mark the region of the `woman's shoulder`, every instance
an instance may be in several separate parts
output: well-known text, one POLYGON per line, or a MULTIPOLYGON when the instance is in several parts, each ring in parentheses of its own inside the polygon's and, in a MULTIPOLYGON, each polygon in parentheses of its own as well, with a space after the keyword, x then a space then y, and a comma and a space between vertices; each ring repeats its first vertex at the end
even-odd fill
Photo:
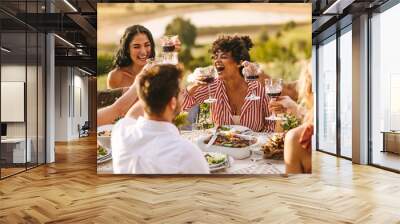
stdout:
POLYGON ((115 68, 108 73, 107 82, 108 88, 116 88, 128 86, 130 85, 123 85, 124 77, 133 77, 132 75, 127 69, 123 68, 115 68))
POLYGON ((110 76, 113 77, 119 77, 123 75, 127 75, 132 76, 131 72, 126 68, 115 68, 111 70, 108 74, 109 78, 110 76))
POLYGON ((313 132, 313 125, 311 124, 305 123, 301 125, 288 131, 285 136, 285 142, 289 142, 303 145, 307 143, 311 140, 313 132))
POLYGON ((285 136, 285 140, 287 140, 291 141, 296 139, 297 140, 299 139, 305 128, 303 125, 301 125, 288 131, 285 136))

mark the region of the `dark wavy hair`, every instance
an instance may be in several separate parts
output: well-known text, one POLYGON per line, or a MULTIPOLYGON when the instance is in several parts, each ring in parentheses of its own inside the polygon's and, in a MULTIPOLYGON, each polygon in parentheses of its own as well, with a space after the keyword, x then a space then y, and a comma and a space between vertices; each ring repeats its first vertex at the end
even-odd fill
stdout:
MULTIPOLYGON (((231 52, 231 54, 236 63, 240 64, 241 61, 250 61, 250 57, 249 50, 253 47, 253 43, 250 38, 249 36, 240 36, 236 35, 230 36, 226 36, 222 35, 224 36, 219 36, 217 40, 212 44, 211 50, 210 50, 214 57, 215 54, 219 51, 225 52, 226 53, 231 52)), ((240 66, 239 69, 240 74, 243 78, 243 66, 240 66)))
POLYGON ((217 40, 213 42, 212 47, 210 51, 214 56, 218 51, 227 52, 231 52, 231 54, 233 58, 239 65, 241 61, 250 61, 250 56, 249 51, 252 47, 253 45, 252 41, 249 36, 241 36, 236 35, 232 36, 220 36, 217 40))
POLYGON ((150 42, 151 46, 151 52, 149 58, 154 58, 155 56, 155 45, 154 40, 151 33, 148 29, 143 26, 139 25, 135 25, 128 27, 125 31, 125 32, 120 41, 120 45, 115 57, 115 59, 113 62, 113 68, 118 68, 127 66, 132 64, 133 62, 130 57, 129 46, 129 45, 132 40, 137 34, 141 33, 145 34, 148 38, 150 42))

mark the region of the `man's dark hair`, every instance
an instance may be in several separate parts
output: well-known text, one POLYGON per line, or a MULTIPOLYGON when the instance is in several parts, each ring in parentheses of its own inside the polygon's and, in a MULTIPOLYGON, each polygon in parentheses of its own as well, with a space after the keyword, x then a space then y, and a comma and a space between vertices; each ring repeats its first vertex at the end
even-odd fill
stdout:
POLYGON ((149 56, 149 58, 154 58, 155 56, 155 45, 154 40, 151 33, 148 29, 143 26, 139 25, 135 25, 128 27, 125 31, 125 32, 120 41, 120 45, 115 57, 115 59, 113 62, 113 68, 119 68, 127 66, 132 64, 133 62, 130 57, 130 49, 129 44, 130 44, 132 40, 136 35, 141 33, 146 35, 150 42, 151 48, 151 52, 149 56))
POLYGON ((139 77, 139 83, 138 94, 140 99, 144 102, 144 109, 147 113, 151 114, 160 115, 165 111, 166 106, 173 97, 178 97, 180 90, 180 82, 182 78, 182 69, 175 65, 169 64, 164 64, 160 65, 155 65, 144 71, 139 77))

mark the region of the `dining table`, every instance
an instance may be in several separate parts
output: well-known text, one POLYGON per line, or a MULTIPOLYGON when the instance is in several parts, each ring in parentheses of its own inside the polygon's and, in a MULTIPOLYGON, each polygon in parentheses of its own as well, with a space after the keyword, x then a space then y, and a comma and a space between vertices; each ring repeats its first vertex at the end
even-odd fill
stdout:
MULTIPOLYGON (((258 139, 258 143, 250 147, 251 152, 249 157, 241 159, 235 159, 228 155, 229 161, 225 167, 211 172, 211 174, 277 174, 277 175, 285 173, 285 167, 283 159, 268 159, 264 158, 261 148, 261 145, 267 141, 272 135, 271 133, 259 132, 254 132, 251 134, 258 139)), ((189 130, 183 131, 179 131, 183 137, 189 140, 195 144, 198 144, 198 139, 202 137, 211 135, 211 131, 205 130, 189 130)), ((108 160, 97 164, 97 174, 113 174, 112 158, 108 160)))

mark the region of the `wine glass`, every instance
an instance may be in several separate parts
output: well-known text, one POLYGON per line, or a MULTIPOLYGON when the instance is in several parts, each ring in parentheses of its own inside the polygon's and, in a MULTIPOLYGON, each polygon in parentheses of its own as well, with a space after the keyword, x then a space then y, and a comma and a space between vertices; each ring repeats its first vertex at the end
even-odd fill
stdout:
POLYGON ((197 68, 196 68, 194 72, 197 77, 201 77, 201 81, 206 82, 208 87, 208 90, 209 98, 204 101, 206 103, 214 103, 218 100, 214 98, 213 98, 211 94, 211 89, 210 84, 215 80, 217 72, 216 71, 214 67, 215 66, 207 66, 209 67, 197 68))
POLYGON ((177 40, 178 39, 178 35, 166 35, 161 38, 161 44, 163 55, 163 63, 174 64, 178 64, 178 56, 176 51, 175 53, 175 43, 177 40))
MULTIPOLYGON (((265 89, 266 93, 271 99, 272 100, 276 100, 281 94, 283 88, 282 83, 282 79, 274 79, 270 78, 272 79, 266 79, 265 82, 265 89)), ((272 115, 268 117, 265 118, 268 120, 283 120, 285 119, 281 116, 276 116, 274 112, 272 112, 272 115)))
MULTIPOLYGON (((260 144, 252 144, 254 145, 250 145, 249 148, 251 153, 250 156, 250 161, 254 163, 256 163, 261 160, 265 158, 264 157, 262 150, 259 148, 261 147, 260 144)), ((258 139, 260 136, 256 135, 258 139)), ((259 142, 259 139, 258 140, 259 142)))
POLYGON ((159 57, 161 56, 157 56, 153 58, 148 58, 146 61, 146 63, 145 68, 149 68, 155 65, 162 64, 163 62, 163 58, 159 57))
MULTIPOLYGON (((253 67, 253 68, 248 67, 244 67, 243 71, 242 71, 246 82, 256 82, 259 77, 259 75, 261 72, 259 65, 255 63, 252 63, 253 67)), ((250 95, 245 98, 247 100, 259 100, 260 98, 260 97, 255 95, 254 90, 252 90, 250 95)))

